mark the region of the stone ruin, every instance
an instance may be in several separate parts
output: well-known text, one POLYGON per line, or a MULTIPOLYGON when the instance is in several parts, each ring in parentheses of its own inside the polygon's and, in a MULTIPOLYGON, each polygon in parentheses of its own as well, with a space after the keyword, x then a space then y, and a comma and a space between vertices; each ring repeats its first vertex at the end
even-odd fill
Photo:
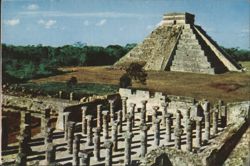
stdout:
POLYGON ((126 67, 133 62, 141 64, 144 64, 144 68, 147 70, 151 70, 164 71, 164 70, 171 71, 190 72, 197 73, 205 73, 210 74, 223 73, 227 71, 241 71, 241 66, 229 55, 223 50, 219 46, 216 42, 212 40, 200 26, 194 24, 194 20, 195 16, 189 13, 170 13, 164 15, 159 27, 153 30, 149 36, 145 38, 143 42, 139 44, 117 62, 115 63, 114 67, 126 67))
POLYGON ((166 95, 158 92, 152 93, 147 91, 126 89, 120 89, 118 98, 107 100, 103 103, 90 103, 80 104, 76 101, 70 104, 63 100, 52 103, 46 103, 46 100, 39 102, 48 105, 44 107, 37 102, 36 99, 27 99, 3 95, 3 111, 20 111, 20 133, 18 139, 18 144, 8 144, 8 129, 7 117, 2 117, 3 129, 2 146, 3 150, 2 153, 3 165, 14 165, 18 166, 31 165, 70 165, 93 166, 102 165, 109 166, 113 165, 122 166, 164 166, 173 165, 179 166, 193 165, 197 166, 202 165, 210 166, 219 165, 242 165, 247 164, 247 160, 249 152, 249 146, 242 146, 238 149, 237 145, 243 143, 242 138, 246 138, 247 145, 250 145, 250 132, 249 128, 250 120, 250 101, 234 103, 224 103, 220 100, 217 104, 213 104, 206 100, 198 101, 189 97, 166 95), (31 116, 37 116, 41 118, 41 133, 31 137, 31 116), (57 123, 62 125, 51 126, 51 120, 52 116, 59 116, 60 113, 63 118, 57 118, 57 123), (233 154, 235 149, 243 153, 236 162, 233 154), (90 110, 90 105, 96 108, 90 110), (59 109, 58 105, 65 105, 59 109))

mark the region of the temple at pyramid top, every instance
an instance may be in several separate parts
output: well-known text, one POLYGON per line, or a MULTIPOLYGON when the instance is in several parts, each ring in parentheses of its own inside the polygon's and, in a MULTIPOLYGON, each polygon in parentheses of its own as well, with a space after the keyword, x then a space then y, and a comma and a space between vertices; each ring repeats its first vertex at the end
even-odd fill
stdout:
POLYGON ((207 34, 200 26, 194 24, 195 16, 189 13, 170 13, 164 15, 162 20, 159 25, 156 29, 152 31, 150 35, 146 37, 142 43, 140 43, 117 62, 113 65, 116 67, 126 67, 133 63, 138 63, 143 64, 145 70, 161 70, 174 71, 187 72, 202 73, 211 74, 222 73, 229 71, 241 71, 241 66, 228 54, 210 37, 207 34))
POLYGON ((162 23, 165 24, 194 24, 194 17, 196 17, 192 14, 188 13, 167 13, 169 14, 165 14, 163 17, 162 23))

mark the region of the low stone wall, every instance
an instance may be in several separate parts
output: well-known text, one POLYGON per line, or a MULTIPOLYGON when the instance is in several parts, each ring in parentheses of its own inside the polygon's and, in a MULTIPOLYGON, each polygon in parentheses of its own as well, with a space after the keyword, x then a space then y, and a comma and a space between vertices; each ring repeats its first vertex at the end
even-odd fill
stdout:
POLYGON ((248 119, 248 123, 250 124, 250 101, 245 101, 241 102, 237 102, 229 103, 227 105, 227 120, 229 124, 236 123, 239 121, 239 118, 244 118, 248 119))
POLYGON ((245 120, 244 122, 242 122, 230 127, 224 131, 223 135, 219 136, 215 141, 217 142, 218 146, 219 147, 209 149, 208 156, 203 158, 203 164, 207 166, 209 166, 222 165, 223 163, 229 155, 242 136, 243 134, 246 130, 248 126, 248 124, 245 120))
POLYGON ((168 108, 168 112, 173 113, 175 113, 178 108, 181 112, 188 110, 190 108, 192 109, 191 112, 196 108, 193 107, 195 103, 197 103, 194 98, 184 96, 164 95, 163 93, 159 92, 152 93, 148 91, 140 90, 134 90, 130 89, 120 88, 119 91, 120 96, 123 97, 127 97, 127 107, 129 107, 129 104, 132 103, 136 104, 136 107, 137 109, 142 107, 141 101, 143 100, 147 100, 147 112, 148 110, 150 115, 153 106, 157 106, 161 107, 161 104, 165 102, 168 102, 169 104, 168 108))
POLYGON ((165 146, 162 146, 158 148, 147 153, 145 160, 143 161, 142 162, 141 166, 160 166, 156 164, 158 159, 162 160, 161 163, 168 163, 168 165, 175 166, 185 166, 189 165, 202 166, 202 163, 200 158, 199 155, 190 153, 165 146), (162 159, 161 157, 164 153, 164 157, 162 159))

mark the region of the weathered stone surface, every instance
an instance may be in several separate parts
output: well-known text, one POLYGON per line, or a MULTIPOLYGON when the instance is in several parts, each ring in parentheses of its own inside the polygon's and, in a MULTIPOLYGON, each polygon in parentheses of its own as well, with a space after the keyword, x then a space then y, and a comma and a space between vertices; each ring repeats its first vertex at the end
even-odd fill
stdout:
POLYGON ((167 19, 174 19, 172 20, 166 20, 166 17, 170 17, 165 15, 161 25, 156 28, 143 42, 139 44, 117 62, 116 61, 115 66, 121 67, 128 66, 131 62, 143 64, 146 70, 166 70, 186 72, 205 73, 211 74, 220 73, 228 71, 241 71, 241 66, 229 55, 224 52, 220 48, 205 32, 200 26, 194 25, 194 15, 187 13, 178 13, 178 16, 172 16, 167 19), (184 19, 181 19, 189 15, 193 17, 192 24, 184 19))

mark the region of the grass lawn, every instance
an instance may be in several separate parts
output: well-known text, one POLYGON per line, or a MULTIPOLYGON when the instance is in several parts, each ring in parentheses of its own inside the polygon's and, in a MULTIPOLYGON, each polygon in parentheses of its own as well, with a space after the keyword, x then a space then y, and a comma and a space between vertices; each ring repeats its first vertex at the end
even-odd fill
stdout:
MULTIPOLYGON (((242 73, 234 72, 230 72, 223 74, 216 75, 198 74, 191 73, 173 72, 162 71, 158 72, 154 71, 149 71, 148 74, 147 85, 143 85, 136 83, 133 84, 133 87, 137 88, 146 89, 153 91, 160 91, 166 94, 178 95, 194 97, 194 98, 199 99, 205 98, 213 102, 214 102, 220 99, 228 102, 250 100, 250 62, 242 62, 241 64, 249 70, 242 73)), ((63 68, 64 71, 73 71, 63 75, 51 76, 51 77, 34 80, 31 80, 32 83, 38 83, 65 82, 73 76, 77 77, 79 83, 89 83, 109 85, 118 85, 119 79, 124 72, 124 71, 116 69, 111 68, 106 66, 107 67, 71 67, 63 68)))
POLYGON ((66 92, 66 94, 70 94, 68 93, 73 92, 81 96, 90 95, 94 94, 95 95, 99 95, 112 94, 117 92, 118 88, 118 86, 112 85, 99 84, 91 83, 80 83, 75 85, 71 87, 69 87, 63 82, 45 82, 41 83, 29 82, 30 83, 21 84, 21 86, 26 88, 27 89, 40 90, 44 92, 46 94, 52 94, 50 95, 56 94, 60 91, 66 92))

